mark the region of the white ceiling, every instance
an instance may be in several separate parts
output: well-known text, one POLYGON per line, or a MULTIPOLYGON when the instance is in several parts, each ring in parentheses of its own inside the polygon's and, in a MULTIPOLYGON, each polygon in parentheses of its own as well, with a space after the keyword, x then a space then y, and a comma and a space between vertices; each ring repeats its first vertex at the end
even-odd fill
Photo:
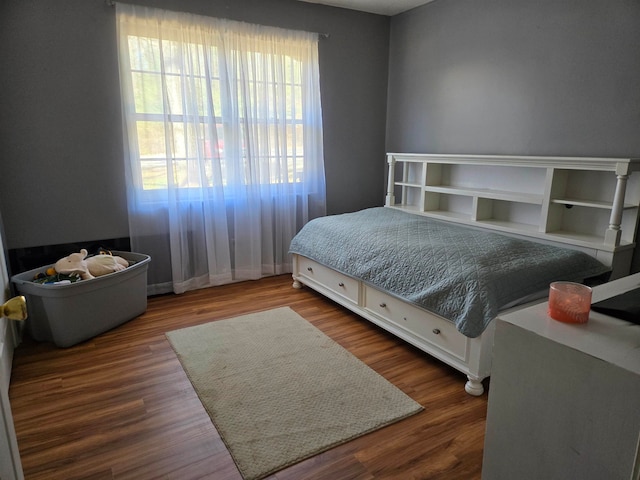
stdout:
POLYGON ((390 16, 398 14, 434 0, 298 0, 310 3, 315 3, 350 9, 390 16))

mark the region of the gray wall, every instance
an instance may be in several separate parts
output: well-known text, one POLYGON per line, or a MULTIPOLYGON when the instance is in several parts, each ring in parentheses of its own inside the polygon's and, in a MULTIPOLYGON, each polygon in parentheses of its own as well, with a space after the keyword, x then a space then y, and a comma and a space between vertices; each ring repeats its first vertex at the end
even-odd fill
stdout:
MULTIPOLYGON (((635 0, 437 0, 431 3, 392 18, 391 26, 387 123, 387 150, 401 152, 640 157, 640 2, 635 0)), ((640 249, 636 249, 633 269, 640 270, 640 249)))
POLYGON ((616 156, 640 155, 640 2, 633 0, 438 0, 391 19, 391 29, 387 148, 391 150, 448 153, 616 156))
MULTIPOLYGON (((1 0, 0 12, 0 197, 7 245, 9 249, 127 237, 128 231, 122 152, 121 115, 118 79, 115 28, 115 9, 102 0, 1 0)), ((389 26, 388 17, 288 0, 135 0, 140 4, 281 27, 329 33, 331 38, 321 40, 319 46, 324 132, 328 213, 339 213, 382 204, 384 195, 384 153, 389 26)))
MULTIPOLYGON (((331 33, 331 38, 320 43, 328 213, 338 213, 382 204, 384 191, 384 151, 467 153, 640 156, 640 2, 634 0, 439 0, 392 18, 288 0, 139 0, 135 3, 284 27, 331 33), (387 65, 389 69, 389 89, 387 101, 387 65), (385 149, 385 111, 387 130, 385 149)), ((114 12, 103 0, 1 0, 0 7, 0 199, 8 249, 124 237, 128 235, 123 169, 114 12)))

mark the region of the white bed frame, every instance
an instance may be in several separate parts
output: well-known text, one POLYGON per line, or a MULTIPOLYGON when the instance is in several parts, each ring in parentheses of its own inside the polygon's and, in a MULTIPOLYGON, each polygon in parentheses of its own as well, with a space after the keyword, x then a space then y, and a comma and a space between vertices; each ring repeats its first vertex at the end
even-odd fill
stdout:
MULTIPOLYGON (((629 274, 640 210, 640 175, 630 175, 640 169, 640 159, 555 157, 406 154, 389 153, 387 157, 389 172, 385 206, 439 219, 585 251, 612 268, 611 280, 629 274)), ((479 337, 470 338, 459 333, 451 321, 408 303, 353 278, 342 274, 300 255, 293 255, 293 287, 300 288, 306 285, 447 364, 467 375, 465 390, 472 395, 483 395, 484 389, 482 381, 490 375, 495 321, 479 337)))

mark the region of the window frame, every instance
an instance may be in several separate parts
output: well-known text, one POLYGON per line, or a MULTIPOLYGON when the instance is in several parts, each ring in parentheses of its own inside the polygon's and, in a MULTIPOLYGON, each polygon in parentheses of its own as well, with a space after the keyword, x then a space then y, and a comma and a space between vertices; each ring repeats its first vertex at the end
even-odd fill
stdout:
MULTIPOLYGON (((150 200, 173 188, 189 190, 191 186, 179 186, 171 183, 170 168, 176 169, 177 162, 184 162, 186 166, 191 161, 198 161, 200 154, 206 162, 219 161, 221 170, 226 170, 229 156, 219 152, 214 155, 210 149, 209 157, 197 152, 201 146, 196 141, 193 153, 199 156, 190 155, 185 134, 184 143, 184 156, 168 155, 167 131, 164 132, 165 142, 165 151, 163 156, 146 156, 141 153, 139 127, 142 122, 161 124, 163 129, 168 125, 189 125, 189 118, 205 130, 213 125, 216 130, 221 126, 223 135, 222 139, 216 134, 216 152, 221 142, 225 146, 226 132, 229 125, 225 123, 225 101, 221 96, 219 100, 222 111, 214 116, 179 113, 170 114, 139 111, 135 100, 132 113, 136 128, 136 138, 137 150, 132 152, 136 165, 134 182, 140 192, 150 200), (155 189, 144 182, 144 164, 154 162, 164 163, 164 182, 155 189)), ((292 89, 298 92, 299 108, 296 102, 296 94, 286 98, 285 121, 288 129, 301 131, 295 133, 291 142, 291 148, 286 148, 286 159, 287 173, 286 178, 272 178, 267 182, 259 182, 264 186, 269 185, 273 186, 300 183, 304 181, 304 138, 306 125, 304 121, 303 104, 303 80, 301 75, 297 82, 292 72, 290 81, 276 82, 254 79, 250 82, 256 88, 260 83, 274 85, 285 90, 292 89), (287 115, 290 108, 293 115, 287 115)), ((169 72, 156 69, 134 68, 131 59, 134 55, 131 45, 132 40, 149 39, 148 45, 156 42, 161 53, 165 42, 172 42, 173 40, 150 35, 144 36, 127 33, 128 70, 134 99, 137 93, 134 75, 159 75, 161 84, 173 76, 182 79, 201 81, 208 86, 204 105, 214 105, 211 83, 218 82, 220 91, 224 90, 223 77, 169 72)), ((282 123, 283 119, 273 116, 258 121, 261 127, 268 129, 282 123)), ((225 179, 221 185, 215 185, 211 177, 207 177, 207 185, 195 185, 194 189, 224 187, 230 178, 225 179)), ((206 49, 214 50, 218 47, 191 43, 203 56, 206 49)), ((235 167, 246 170, 247 156, 244 150, 237 158, 243 163, 235 167)), ((257 158, 271 161, 278 156, 270 153, 259 154, 257 158)), ((292 55, 282 55, 292 68, 298 60, 292 55)), ((221 71, 222 65, 218 56, 217 71, 221 71)), ((185 80, 180 80, 180 89, 185 89, 185 80)), ((240 82, 236 74, 229 81, 240 82)), ((214 58, 216 53, 211 51, 206 53, 214 58)), ((206 140, 201 149, 206 151, 206 140)), ((236 97, 234 101, 241 103, 236 97)), ((245 178, 245 185, 249 184, 245 178)))

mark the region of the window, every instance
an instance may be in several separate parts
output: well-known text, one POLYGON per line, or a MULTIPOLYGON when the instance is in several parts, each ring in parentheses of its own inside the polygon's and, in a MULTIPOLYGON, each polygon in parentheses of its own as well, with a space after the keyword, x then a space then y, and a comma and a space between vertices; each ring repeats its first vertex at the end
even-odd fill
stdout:
POLYGON ((305 129, 318 129, 318 124, 305 125, 305 121, 314 118, 305 113, 304 95, 305 65, 298 48, 285 45, 275 50, 271 39, 251 39, 249 49, 236 47, 225 50, 218 47, 221 37, 214 35, 198 37, 200 41, 187 40, 173 28, 168 34, 126 33, 128 80, 133 100, 130 106, 137 149, 136 184, 143 190, 178 188, 211 187, 219 185, 282 184, 303 182, 305 166, 305 129))
POLYGON ((157 294, 172 290, 176 292, 292 271, 288 251, 290 240, 306 222, 326 212, 317 34, 279 29, 126 4, 116 3, 120 78, 124 123, 124 149, 131 248, 154 256, 148 272, 150 291, 157 294))

